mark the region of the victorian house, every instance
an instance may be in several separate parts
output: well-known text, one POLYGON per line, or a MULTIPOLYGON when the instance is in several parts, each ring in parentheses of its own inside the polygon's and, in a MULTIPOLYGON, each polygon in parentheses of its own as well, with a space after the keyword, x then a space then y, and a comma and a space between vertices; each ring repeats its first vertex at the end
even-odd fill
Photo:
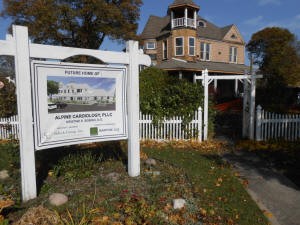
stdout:
POLYGON ((223 27, 219 27, 215 25, 199 15, 200 7, 191 0, 176 0, 169 5, 166 17, 150 16, 146 25, 140 36, 142 48, 144 49, 144 52, 150 56, 152 60, 152 65, 165 70, 171 75, 175 75, 181 77, 192 80, 193 74, 201 74, 201 70, 208 69, 209 74, 244 74, 248 67, 244 65, 245 49, 245 43, 236 25, 230 25, 223 27))

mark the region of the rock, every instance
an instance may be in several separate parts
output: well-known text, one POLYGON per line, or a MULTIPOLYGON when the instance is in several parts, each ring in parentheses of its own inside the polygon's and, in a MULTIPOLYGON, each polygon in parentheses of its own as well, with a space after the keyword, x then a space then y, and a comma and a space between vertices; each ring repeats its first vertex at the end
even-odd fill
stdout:
POLYGON ((56 206, 60 206, 68 202, 68 197, 66 195, 59 193, 54 193, 49 196, 49 200, 50 204, 56 206))
POLYGON ((180 209, 184 207, 186 203, 187 202, 183 199, 174 199, 173 202, 173 208, 176 209, 180 209))
POLYGON ((9 175, 7 170, 1 170, 0 173, 0 180, 3 180, 9 178, 9 175))
POLYGON ((114 182, 118 181, 120 177, 120 174, 119 174, 115 172, 111 172, 113 173, 109 173, 106 177, 110 180, 114 182))
POLYGON ((146 171, 145 173, 146 175, 159 176, 160 175, 160 171, 146 171))
POLYGON ((145 161, 145 163, 146 165, 151 166, 155 166, 157 164, 155 159, 149 158, 145 161))

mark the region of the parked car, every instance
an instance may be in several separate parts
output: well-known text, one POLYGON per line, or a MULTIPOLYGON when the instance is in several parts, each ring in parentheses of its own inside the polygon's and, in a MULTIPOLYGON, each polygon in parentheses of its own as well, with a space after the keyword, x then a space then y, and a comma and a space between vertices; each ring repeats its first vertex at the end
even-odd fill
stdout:
POLYGON ((55 102, 55 103, 57 107, 57 109, 62 109, 66 107, 68 105, 64 102, 55 102))
POLYGON ((52 110, 57 109, 57 105, 55 103, 53 104, 48 104, 48 110, 52 110))

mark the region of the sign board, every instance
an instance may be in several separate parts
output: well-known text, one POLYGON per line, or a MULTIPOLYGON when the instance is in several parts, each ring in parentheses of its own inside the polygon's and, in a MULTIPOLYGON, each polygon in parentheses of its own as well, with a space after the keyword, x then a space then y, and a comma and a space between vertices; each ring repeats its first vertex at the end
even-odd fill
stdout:
POLYGON ((77 144, 90 142, 127 139, 126 79, 127 68, 123 66, 110 66, 68 63, 47 62, 43 61, 32 61, 33 95, 33 110, 35 125, 35 148, 38 150, 67 145, 77 144))

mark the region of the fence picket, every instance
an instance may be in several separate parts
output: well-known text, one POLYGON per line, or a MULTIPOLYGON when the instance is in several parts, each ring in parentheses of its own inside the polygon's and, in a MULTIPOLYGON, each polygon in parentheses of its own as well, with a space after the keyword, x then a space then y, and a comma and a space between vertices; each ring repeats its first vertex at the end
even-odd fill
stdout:
POLYGON ((300 137, 300 114, 279 114, 261 110, 261 115, 259 109, 257 107, 256 122, 257 122, 256 127, 256 140, 280 139, 280 138, 291 141, 297 141, 300 137))
POLYGON ((151 139, 160 141, 161 140, 181 140, 194 139, 202 142, 202 111, 200 107, 198 110, 194 112, 193 117, 191 122, 183 127, 182 122, 182 117, 178 116, 175 116, 167 120, 164 116, 164 119, 156 125, 152 124, 153 118, 151 115, 144 115, 140 112, 140 139, 144 140, 151 139))

